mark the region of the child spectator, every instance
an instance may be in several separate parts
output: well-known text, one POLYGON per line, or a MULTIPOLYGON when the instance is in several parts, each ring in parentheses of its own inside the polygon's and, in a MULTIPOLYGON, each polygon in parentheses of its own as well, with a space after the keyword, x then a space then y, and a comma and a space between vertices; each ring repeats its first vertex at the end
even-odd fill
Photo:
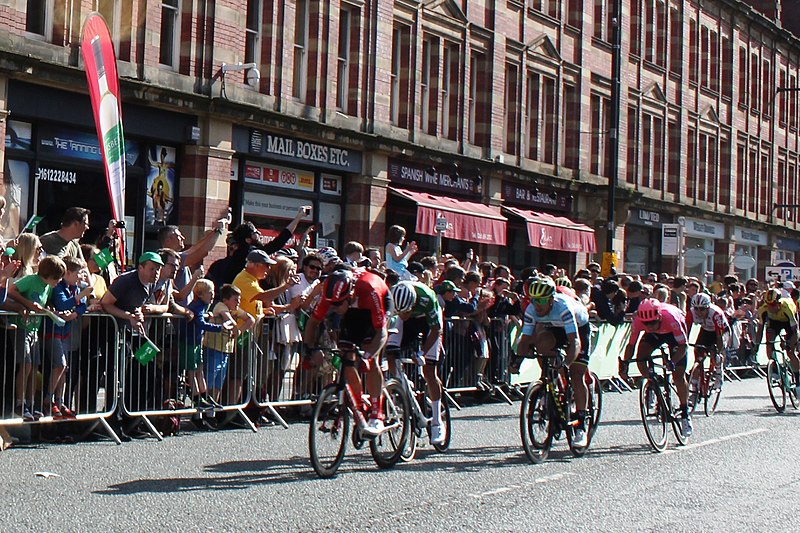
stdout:
POLYGON ((205 279, 199 279, 193 287, 193 299, 187 307, 194 315, 193 320, 184 320, 179 338, 179 367, 186 372, 186 379, 191 388, 194 403, 197 408, 204 409, 218 408, 222 406, 208 397, 206 382, 203 371, 202 360, 202 341, 204 332, 211 332, 218 333, 224 330, 231 331, 233 327, 233 323, 217 324, 209 323, 206 319, 205 314, 214 298, 214 287, 212 281, 205 279))
POLYGON ((407 270, 409 258, 417 252, 417 246, 416 242, 412 241, 408 243, 403 247, 406 235, 406 230, 401 226, 395 225, 390 227, 387 233, 387 243, 385 246, 385 264, 386 268, 396 271, 400 276, 402 280, 410 280, 411 278, 407 270))
POLYGON ((241 301, 241 291, 236 287, 230 284, 224 284, 219 291, 220 301, 213 307, 211 322, 215 324, 236 324, 232 331, 233 336, 223 332, 218 333, 210 332, 204 338, 205 351, 204 366, 209 392, 210 402, 219 403, 222 388, 226 377, 229 359, 234 353, 236 346, 236 337, 242 333, 251 329, 255 323, 254 317, 245 311, 239 308, 241 301))
POLYGON ((20 279, 25 276, 36 273, 43 251, 41 243, 38 236, 32 233, 24 233, 19 236, 14 244, 15 252, 12 257, 21 263, 20 269, 16 274, 15 279, 20 279))
POLYGON ((84 261, 70 256, 66 256, 63 260, 66 270, 61 281, 56 285, 52 292, 51 301, 52 305, 66 323, 60 326, 54 324, 46 329, 45 342, 45 352, 49 359, 51 366, 49 385, 43 404, 44 412, 53 416, 70 418, 75 416, 68 406, 63 403, 66 386, 67 357, 70 350, 70 342, 72 327, 72 321, 86 312, 87 308, 86 298, 91 294, 92 290, 86 279, 86 265, 84 261), (82 290, 77 286, 80 281, 83 286, 82 290))
MULTIPOLYGON (((17 326, 15 347, 17 370, 15 387, 15 414, 22 417, 23 421, 33 421, 44 415, 41 411, 36 409, 33 402, 35 389, 35 380, 34 365, 38 365, 41 361, 39 338, 38 332, 41 326, 42 320, 41 316, 30 317, 25 313, 14 321, 17 326)), ((41 313, 45 310, 44 306, 48 300, 53 289, 60 281, 66 272, 66 266, 62 260, 53 256, 47 256, 38 264, 38 274, 31 274, 19 279, 9 286, 8 296, 28 311, 41 313)))

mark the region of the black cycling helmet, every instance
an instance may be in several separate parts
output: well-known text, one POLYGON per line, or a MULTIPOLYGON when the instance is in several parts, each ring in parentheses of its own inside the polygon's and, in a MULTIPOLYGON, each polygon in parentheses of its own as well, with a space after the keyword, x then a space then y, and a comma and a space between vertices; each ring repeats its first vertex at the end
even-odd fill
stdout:
POLYGON ((332 303, 339 303, 351 296, 353 289, 354 282, 352 272, 348 270, 336 270, 329 275, 325 280, 323 290, 323 298, 332 303))

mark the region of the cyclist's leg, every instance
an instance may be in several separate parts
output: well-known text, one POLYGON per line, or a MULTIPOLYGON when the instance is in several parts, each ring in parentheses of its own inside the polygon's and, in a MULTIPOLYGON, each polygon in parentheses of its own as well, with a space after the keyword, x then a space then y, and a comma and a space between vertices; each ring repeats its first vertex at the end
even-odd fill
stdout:
POLYGON ((681 409, 686 413, 688 402, 688 383, 686 377, 687 357, 685 344, 680 345, 676 342, 668 342, 670 349, 670 353, 671 359, 675 367, 673 374, 673 378, 680 404, 681 409))
POLYGON ((422 369, 423 375, 426 381, 426 386, 428 394, 432 402, 440 402, 442 394, 442 385, 438 375, 438 364, 442 349, 442 337, 440 336, 426 354, 424 354, 425 362, 422 369))
POLYGON ((589 347, 591 330, 589 324, 587 324, 579 328, 579 332, 578 339, 580 346, 577 358, 569 366, 569 370, 570 380, 573 391, 577 414, 585 417, 588 410, 588 397, 589 393, 585 378, 588 371, 589 357, 588 349, 589 347))

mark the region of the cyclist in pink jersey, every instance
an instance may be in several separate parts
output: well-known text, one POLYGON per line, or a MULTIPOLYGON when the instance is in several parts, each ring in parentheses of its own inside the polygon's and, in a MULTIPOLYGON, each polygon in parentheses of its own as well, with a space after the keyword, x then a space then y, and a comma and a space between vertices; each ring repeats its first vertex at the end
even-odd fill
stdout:
POLYGON ((673 377, 683 417, 681 421, 682 431, 685 436, 691 436, 693 429, 687 406, 688 402, 688 385, 686 377, 687 358, 686 353, 688 334, 686 327, 685 315, 678 307, 650 298, 641 302, 634 319, 630 338, 623 357, 620 361, 619 375, 623 379, 628 380, 628 366, 637 342, 641 336, 637 352, 637 365, 641 374, 646 376, 648 372, 647 358, 663 344, 668 344, 671 359, 675 367, 673 377))

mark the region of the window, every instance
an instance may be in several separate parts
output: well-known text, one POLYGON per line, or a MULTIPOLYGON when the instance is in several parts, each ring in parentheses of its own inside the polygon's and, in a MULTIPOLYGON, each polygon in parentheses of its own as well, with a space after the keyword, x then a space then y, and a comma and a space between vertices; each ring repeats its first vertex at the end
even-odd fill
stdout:
POLYGON ((682 68, 682 54, 683 50, 682 31, 682 22, 679 8, 670 8, 670 72, 680 75, 682 68))
POLYGON ((663 185, 663 137, 664 133, 663 126, 663 118, 649 113, 644 113, 642 117, 642 153, 641 176, 640 186, 650 188, 661 192, 663 185))
POLYGON ((293 65, 293 97, 305 103, 307 88, 308 48, 309 26, 309 0, 297 0, 296 9, 294 30, 293 65))
POLYGON ((590 172, 594 174, 606 177, 610 177, 610 165, 611 161, 610 144, 608 141, 608 134, 610 130, 610 113, 611 105, 610 98, 596 94, 592 94, 590 102, 592 121, 592 131, 591 135, 592 141, 590 167, 590 172))
POLYGON ((631 0, 631 6, 630 23, 631 27, 630 34, 630 53, 637 56, 641 55, 641 38, 640 34, 641 30, 641 17, 639 0, 631 0))
POLYGON ((759 66, 760 62, 758 56, 755 54, 751 54, 750 69, 750 106, 752 111, 758 111, 759 107, 759 66))
POLYGON ((179 59, 180 27, 180 0, 163 0, 161 12, 162 18, 161 23, 159 63, 163 65, 177 68, 179 59))
MULTIPOLYGON (((788 93, 789 99, 789 111, 788 109, 789 117, 789 124, 790 128, 794 130, 797 129, 797 91, 793 91, 788 93)), ((792 73, 789 77, 789 87, 797 87, 797 77, 792 73)))
POLYGON ((638 109, 634 106, 628 106, 627 119, 627 164, 626 181, 631 184, 636 184, 639 169, 638 162, 638 109))
POLYGON ((722 77, 722 88, 721 86, 722 95, 727 98, 732 98, 733 82, 733 50, 731 41, 728 37, 724 36, 721 38, 722 58, 722 77))
POLYGON ((555 99, 555 79, 535 73, 528 73, 528 90, 526 108, 526 121, 527 157, 547 163, 553 163, 555 159, 555 134, 556 130, 555 99))
POLYGON ((765 59, 761 62, 763 67, 762 74, 763 78, 762 91, 762 114, 767 116, 771 114, 770 106, 772 105, 773 96, 771 86, 772 72, 770 66, 770 62, 765 59))
MULTIPOLYGON (((778 115, 779 123, 782 127, 786 127, 787 119, 787 109, 786 101, 789 93, 783 92, 778 95, 778 115)), ((786 82, 786 71, 783 69, 781 69, 779 75, 780 87, 787 87, 786 82)))
POLYGON ((738 76, 738 103, 741 105, 747 105, 747 93, 748 95, 747 86, 747 75, 748 71, 747 62, 747 50, 743 47, 739 47, 738 76))
POLYGON ((645 33, 644 54, 645 60, 653 63, 659 66, 665 66, 666 62, 665 50, 666 42, 666 7, 663 0, 644 0, 642 4, 644 23, 645 21, 645 33))
POLYGON ((747 204, 747 211, 751 213, 755 213, 758 205, 758 161, 757 152, 751 149, 749 153, 747 175, 748 179, 747 204))
POLYGON ((455 44, 446 44, 444 48, 443 72, 441 92, 442 97, 441 114, 442 133, 449 139, 456 140, 458 132, 458 112, 460 100, 460 70, 459 47, 455 44))
POLYGON ((697 83, 698 79, 698 46, 697 27, 697 23, 694 19, 690 19, 689 24, 689 46, 690 50, 689 57, 689 81, 692 83, 697 83))
POLYGON ((538 11, 547 15, 554 18, 558 18, 559 14, 559 0, 531 0, 530 5, 532 10, 538 11))
MULTIPOLYGON (((246 26, 245 29, 245 52, 244 63, 255 63, 258 67, 260 64, 261 21, 261 0, 247 0, 246 26)), ((245 72, 243 81, 247 81, 247 72, 245 72)))
POLYGON ((698 137, 697 172, 696 195, 697 200, 712 203, 716 201, 717 183, 717 177, 716 173, 718 166, 716 136, 701 132, 698 137))
POLYGON ((787 204, 793 205, 797 203, 797 188, 798 184, 797 179, 797 165, 790 163, 789 166, 787 181, 787 204))
POLYGON ((439 39, 435 37, 426 36, 423 41, 423 47, 421 87, 421 104, 420 129, 431 135, 437 135, 439 75, 439 39))
POLYGON ((700 33, 701 50, 700 59, 701 59, 700 66, 700 83, 703 88, 709 88, 710 62, 709 37, 709 30, 705 26, 701 26, 700 33))
POLYGON ((584 0, 567 0, 567 7, 568 11, 567 16, 567 25, 577 28, 580 28, 582 24, 583 6, 584 0))
POLYGON ((348 106, 350 48, 351 30, 351 12, 343 6, 340 10, 338 48, 336 105, 338 109, 346 111, 348 106))
POLYGON ((469 106, 469 142, 477 146, 484 147, 488 146, 490 126, 490 114, 487 110, 492 83, 491 70, 488 65, 485 53, 473 51, 470 60, 470 83, 469 106))
POLYGON ((564 105, 562 125, 564 123, 563 165, 567 168, 577 170, 579 167, 580 147, 581 143, 580 134, 580 95, 576 86, 568 84, 564 84, 564 105))
POLYGON ((511 63, 506 63, 504 100, 505 110, 504 124, 505 140, 505 152, 516 155, 518 151, 519 111, 518 96, 519 76, 519 69, 518 65, 511 63))
POLYGON ((681 140, 682 136, 680 127, 677 121, 668 121, 668 159, 667 170, 668 174, 667 193, 678 194, 681 174, 680 169, 681 140))
POLYGON ((594 0, 594 16, 593 33, 594 37, 606 41, 611 41, 611 22, 613 15, 611 11, 611 6, 609 0, 594 0))
POLYGON ((760 189, 759 193, 760 197, 759 206, 759 213, 763 215, 767 215, 772 206, 768 205, 769 189, 771 179, 764 179, 770 175, 769 171, 770 165, 770 155, 765 153, 761 155, 761 160, 760 175, 762 178, 760 181, 760 189))
POLYGON ((785 160, 778 160, 777 185, 775 195, 775 202, 782 204, 788 203, 786 197, 786 164, 785 160))
POLYGON ((692 200, 696 200, 697 192, 698 173, 697 162, 697 130, 694 128, 688 128, 687 145, 687 168, 688 172, 687 189, 687 197, 692 200))
POLYGON ((30 33, 42 36, 49 39, 52 31, 52 13, 51 2, 47 0, 27 0, 26 17, 26 25, 25 30, 30 33))
POLYGON ((708 88, 715 92, 719 92, 720 86, 720 61, 719 36, 716 31, 709 31, 709 38, 710 59, 709 66, 709 83, 708 88))
POLYGON ((719 173, 718 179, 719 185, 718 190, 719 192, 717 200, 720 205, 726 206, 730 206, 731 192, 731 144, 729 140, 724 139, 720 141, 720 150, 719 173))
MULTIPOLYGON (((116 0, 94 0, 93 5, 93 9, 101 14, 106 22, 110 32, 114 44, 118 59, 129 62, 130 58, 131 45, 130 28, 121 27, 122 21, 126 21, 130 25, 132 7, 130 1, 116 0), (124 14, 122 10, 127 10, 124 14)), ((71 16, 67 13, 67 17, 71 16)))
POLYGON ((396 126, 407 129, 409 125, 409 115, 410 75, 410 26, 395 23, 393 34, 391 78, 391 92, 390 113, 392 123, 396 126))
POLYGON ((744 145, 737 145, 737 177, 736 175, 735 207, 738 209, 744 210, 747 187, 747 153, 744 145))

